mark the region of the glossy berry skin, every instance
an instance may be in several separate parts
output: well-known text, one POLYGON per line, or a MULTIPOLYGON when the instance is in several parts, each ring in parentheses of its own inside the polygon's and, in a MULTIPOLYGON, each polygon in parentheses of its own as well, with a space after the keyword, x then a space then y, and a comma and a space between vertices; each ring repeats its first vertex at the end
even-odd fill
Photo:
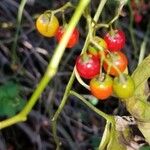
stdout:
POLYGON ((113 91, 115 95, 119 98, 127 98, 131 97, 134 93, 135 89, 135 85, 133 80, 129 75, 125 74, 123 74, 124 80, 125 81, 121 81, 121 80, 119 76, 114 78, 113 85, 113 91))
MULTIPOLYGON (((79 39, 79 32, 77 28, 76 27, 73 31, 73 32, 68 42, 67 47, 68 48, 72 48, 73 47, 78 43, 79 39)), ((55 37, 58 43, 59 43, 62 38, 63 35, 65 31, 65 27, 61 26, 60 26, 57 31, 55 37)))
POLYGON ((59 26, 59 22, 57 18, 58 17, 53 16, 55 15, 51 16, 50 14, 42 14, 37 18, 36 23, 36 27, 40 34, 46 37, 51 37, 55 36, 55 34, 59 26))
POLYGON ((101 50, 100 50, 96 47, 95 47, 90 44, 88 47, 88 53, 100 58, 101 57, 101 53, 102 51, 106 52, 107 46, 107 44, 104 39, 99 37, 95 37, 94 39, 101 48, 101 50))
POLYGON ((104 60, 104 62, 103 67, 105 71, 109 74, 113 76, 118 76, 119 74, 120 73, 112 66, 113 65, 116 66, 120 71, 120 72, 124 72, 128 64, 128 61, 126 56, 123 52, 119 51, 118 52, 114 52, 109 54, 109 52, 106 56, 106 60, 104 60), (108 63, 109 61, 112 65, 110 66, 110 64, 108 63))
POLYGON ((112 86, 113 82, 112 78, 108 75, 105 75, 104 79, 102 79, 98 76, 94 78, 90 81, 90 88, 92 95, 93 95, 97 98, 101 100, 105 100, 106 99, 110 96, 111 96, 112 92, 112 86))
POLYGON ((105 40, 107 44, 108 50, 112 52, 119 51, 123 48, 125 44, 125 40, 126 40, 124 32, 120 30, 113 30, 114 33, 109 32, 104 36, 104 40, 105 40))
POLYGON ((78 72, 81 77, 86 79, 90 79, 94 77, 99 74, 100 70, 100 62, 98 58, 90 54, 83 54, 79 56, 78 56, 76 60, 76 68, 78 72))

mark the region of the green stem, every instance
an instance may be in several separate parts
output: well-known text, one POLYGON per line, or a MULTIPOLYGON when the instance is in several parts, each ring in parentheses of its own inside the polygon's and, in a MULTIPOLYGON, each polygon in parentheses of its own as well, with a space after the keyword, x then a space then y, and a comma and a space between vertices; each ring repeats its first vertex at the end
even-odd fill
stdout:
POLYGON ((122 0, 120 1, 119 2, 119 6, 117 12, 117 13, 113 19, 108 23, 109 25, 109 26, 113 24, 119 17, 121 13, 123 7, 127 2, 127 0, 122 0))
POLYGON ((99 18, 101 14, 105 4, 107 0, 101 0, 98 7, 93 19, 93 23, 92 20, 91 16, 88 15, 90 14, 85 15, 85 16, 87 20, 89 31, 87 35, 87 37, 83 48, 82 53, 85 53, 87 49, 89 43, 93 33, 95 29, 93 28, 98 21, 99 18), (92 21, 92 25, 91 23, 92 21))
POLYGON ((105 4, 107 0, 101 0, 100 4, 97 9, 97 10, 93 19, 96 23, 97 22, 100 16, 105 4))
MULTIPOLYGON (((65 91, 63 98, 59 107, 54 116, 52 120, 52 130, 54 138, 55 141, 57 146, 57 150, 59 150, 61 142, 60 144, 59 139, 57 136, 57 129, 56 124, 57 126, 57 120, 59 116, 59 115, 64 107, 67 101, 68 95, 69 97, 68 93, 69 94, 68 92, 70 92, 70 90, 72 87, 72 85, 74 81, 74 79, 71 79, 75 77, 74 74, 74 72, 73 72, 70 79, 69 80, 68 84, 65 91)), ((91 21, 90 17, 87 17, 87 21, 89 26, 89 30, 85 41, 81 54, 82 53, 86 52, 86 50, 88 46, 92 32, 93 32, 93 29, 91 25, 90 26, 91 21)), ((102 6, 97 8, 101 9, 99 10, 97 10, 101 12, 102 6)), ((95 20, 97 23, 98 19, 98 16, 94 19, 97 19, 95 20)), ((101 2, 103 5, 103 1, 104 1, 106 0, 102 0, 99 5, 101 5, 101 2)), ((84 10, 82 4, 80 9, 83 10, 84 10)), ((100 16, 100 13, 99 14, 100 16)))
POLYGON ((109 28, 109 24, 101 23, 99 24, 98 24, 95 26, 95 30, 97 30, 101 28, 109 28))
POLYGON ((99 146, 98 150, 102 150, 106 149, 108 143, 110 139, 110 129, 111 123, 108 121, 107 120, 105 127, 101 141, 99 145, 99 146))
POLYGON ((89 31, 88 32, 84 45, 82 49, 81 55, 82 54, 86 53, 90 40, 93 30, 91 24, 91 18, 87 16, 87 22, 89 31))
MULTIPOLYGON (((56 49, 52 58, 50 62, 44 75, 39 84, 32 95, 28 102, 24 108, 19 114, 20 117, 18 118, 25 118, 32 109, 35 104, 43 91, 49 82, 55 75, 57 71, 59 64, 65 50, 66 46, 73 31, 81 16, 85 7, 86 7, 89 2, 89 0, 81 0, 71 20, 65 33, 60 42, 60 43, 56 49)), ((0 123, 0 128, 3 128, 11 125, 18 122, 22 121, 22 119, 18 120, 20 119, 17 120, 15 116, 11 118, 9 118, 1 122, 0 123)))
POLYGON ((82 96, 74 91, 72 91, 71 89, 70 94, 78 98, 92 110, 98 114, 99 115, 106 119, 108 121, 114 123, 114 117, 105 113, 102 111, 98 109, 89 102, 82 96))
POLYGON ((56 49, 51 60, 50 64, 49 64, 45 75, 39 85, 37 89, 33 94, 33 95, 29 101, 29 105, 26 106, 23 111, 24 114, 28 114, 31 110, 37 100, 37 99, 40 95, 48 83, 50 79, 52 79, 55 74, 57 71, 58 66, 65 50, 66 46, 73 31, 81 16, 85 7, 86 7, 89 1, 90 0, 81 0, 78 6, 77 7, 75 12, 71 19, 70 24, 69 22, 68 27, 60 42, 60 43, 56 49))
POLYGON ((89 84, 88 86, 82 79, 78 73, 77 68, 76 70, 76 66, 74 69, 76 78, 81 85, 87 89, 90 90, 89 84))
POLYGON ((64 94, 61 102, 53 118, 52 119, 52 130, 55 142, 57 146, 57 148, 58 150, 61 143, 59 141, 57 134, 57 119, 63 108, 67 101, 69 94, 70 91, 72 87, 72 85, 74 81, 75 77, 74 72, 73 72, 68 83, 64 94))
POLYGON ((88 17, 91 19, 88 20, 89 26, 89 31, 90 29, 89 34, 89 38, 88 38, 89 40, 92 36, 94 32, 94 36, 95 36, 96 28, 94 28, 94 27, 98 21, 103 9, 105 4, 107 0, 102 0, 99 4, 99 5, 93 19, 93 21, 92 18, 88 17), (92 25, 91 22, 91 20, 92 21, 92 25))
POLYGON ((105 28, 109 28, 119 17, 121 13, 123 7, 127 2, 127 0, 122 0, 124 1, 120 1, 120 5, 119 6, 116 14, 114 18, 112 18, 112 19, 108 24, 102 23, 98 24, 95 26, 95 30, 97 30, 103 27, 105 28))
POLYGON ((70 37, 72 33, 72 31, 73 31, 81 16, 84 10, 84 9, 88 4, 90 0, 81 0, 78 5, 74 14, 71 19, 70 24, 69 22, 68 27, 66 31, 66 32, 62 38, 61 42, 58 46, 56 50, 59 51, 59 56, 58 53, 54 53, 54 54, 51 61, 52 62, 51 65, 52 66, 58 65, 59 61, 63 54, 66 46, 70 37), (64 44, 61 44, 62 43, 64 44))
POLYGON ((138 65, 143 61, 145 54, 146 49, 146 45, 148 41, 148 36, 150 32, 150 21, 147 26, 147 30, 145 35, 144 38, 144 39, 141 45, 139 58, 138 61, 139 59, 138 64, 138 65))
POLYGON ((75 8, 74 7, 71 2, 67 2, 66 4, 59 8, 55 10, 49 10, 45 11, 45 13, 49 13, 53 12, 54 14, 59 12, 63 12, 65 10, 69 7, 75 8))
POLYGON ((27 1, 28 0, 22 0, 19 6, 18 14, 17 15, 17 22, 16 31, 13 44, 12 47, 12 64, 16 64, 16 62, 18 58, 17 57, 16 50, 17 46, 17 42, 20 30, 22 17, 23 12, 25 5, 27 1))
POLYGON ((46 86, 48 84, 49 80, 50 79, 54 76, 57 71, 58 66, 65 50, 66 46, 73 31, 81 16, 84 9, 83 8, 88 4, 89 0, 85 1, 80 1, 80 2, 69 24, 68 23, 68 27, 60 42, 60 43, 56 49, 51 60, 50 64, 48 66, 47 71, 41 82, 38 87, 37 90, 36 90, 31 98, 31 101, 32 106, 28 106, 27 108, 27 112, 29 113, 31 109, 29 109, 29 107, 32 108, 34 103, 36 102, 38 97, 39 97, 43 90, 46 86), (82 6, 82 10, 81 8, 82 6))
POLYGON ((26 121, 26 116, 23 116, 19 114, 17 115, 16 115, 13 117, 0 122, 0 129, 3 129, 4 128, 12 125, 19 122, 26 121))

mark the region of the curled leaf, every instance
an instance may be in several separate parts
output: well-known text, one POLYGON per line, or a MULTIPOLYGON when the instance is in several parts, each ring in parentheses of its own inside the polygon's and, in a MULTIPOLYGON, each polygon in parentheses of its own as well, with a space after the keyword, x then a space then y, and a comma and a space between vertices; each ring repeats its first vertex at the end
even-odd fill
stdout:
POLYGON ((115 119, 115 124, 108 122, 106 124, 102 139, 99 147, 99 150, 127 150, 128 146, 129 147, 131 146, 129 145, 132 137, 130 131, 130 130, 127 123, 121 119, 121 117, 116 116, 115 119))
POLYGON ((147 82, 150 77, 150 55, 146 57, 141 64, 137 67, 135 71, 133 72, 132 77, 135 83, 135 90, 134 95, 130 98, 126 99, 126 102, 125 100, 127 110, 132 114, 132 116, 136 118, 139 130, 140 130, 145 138, 148 142, 150 145, 150 104, 147 100, 150 94, 150 90, 147 82))
POLYGON ((132 77, 135 83, 135 90, 134 95, 130 98, 126 99, 126 103, 127 109, 132 115, 133 116, 139 121, 141 121, 145 122, 150 121, 150 104, 147 100, 148 97, 150 92, 149 90, 147 81, 150 76, 150 55, 144 59, 142 63, 138 66, 134 72, 133 71, 132 77))

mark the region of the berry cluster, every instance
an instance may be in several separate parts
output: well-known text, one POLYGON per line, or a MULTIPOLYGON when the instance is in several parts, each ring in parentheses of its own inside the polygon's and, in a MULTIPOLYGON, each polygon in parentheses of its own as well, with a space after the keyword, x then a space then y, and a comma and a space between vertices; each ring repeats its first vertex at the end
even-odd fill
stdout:
POLYGON ((94 43, 90 43, 86 52, 76 58, 76 69, 81 78, 88 79, 90 79, 89 85, 91 93, 96 97, 101 100, 106 100, 109 96, 113 95, 123 99, 128 98, 132 96, 134 92, 134 82, 132 78, 127 74, 125 72, 127 68, 128 62, 126 55, 121 51, 125 44, 125 40, 126 40, 124 32, 118 29, 116 30, 112 30, 105 35, 104 38, 98 37, 99 36, 94 37, 94 43))
MULTIPOLYGON (((40 34, 46 37, 55 37, 56 41, 59 43, 62 38, 63 34, 64 34, 67 27, 67 25, 60 26, 59 23, 59 22, 56 16, 55 15, 48 12, 46 12, 42 14, 37 18, 36 23, 36 27, 40 34)), ((77 28, 75 28, 73 32, 74 33, 72 33, 67 45, 67 48, 71 48, 75 46, 78 42, 79 38, 79 32, 77 28)))
MULTIPOLYGON (((131 77, 127 74, 126 75, 125 70, 127 70, 128 61, 126 55, 120 50, 124 47, 126 39, 123 31, 118 29, 115 30, 111 29, 111 31, 106 34, 103 38, 96 36, 93 39, 94 42, 90 42, 89 44, 86 52, 77 57, 76 61, 76 65, 75 65, 78 73, 82 78, 86 79, 90 79, 90 81, 89 85, 91 93, 96 97, 101 100, 106 100, 109 96, 113 95, 123 99, 127 98, 132 96, 134 92, 134 82, 131 77)), ((63 34, 64 34, 67 27, 67 25, 60 26, 57 18, 54 14, 47 12, 45 12, 38 17, 36 21, 36 27, 40 34, 41 34, 46 37, 55 37, 56 41, 59 42, 62 38, 63 34)), ((75 28, 71 35, 67 45, 67 48, 72 48, 78 43, 79 37, 79 32, 77 28, 75 28)))

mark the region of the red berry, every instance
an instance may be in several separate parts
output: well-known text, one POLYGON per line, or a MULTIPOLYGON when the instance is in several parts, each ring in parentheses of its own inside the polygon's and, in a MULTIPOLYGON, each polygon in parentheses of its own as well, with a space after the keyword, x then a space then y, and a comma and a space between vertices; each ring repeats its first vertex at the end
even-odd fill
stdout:
POLYGON ((109 74, 114 76, 118 76, 119 74, 119 72, 117 72, 117 70, 113 67, 114 66, 117 67, 120 71, 120 72, 124 72, 128 64, 128 61, 126 55, 120 51, 116 52, 109 54, 109 52, 106 56, 107 61, 111 63, 113 66, 109 65, 106 61, 105 59, 103 66, 105 71, 109 74))
POLYGON ((126 41, 125 36, 125 35, 123 31, 119 30, 113 30, 113 34, 112 32, 108 32, 104 37, 105 42, 106 40, 107 46, 109 51, 113 52, 121 50, 124 46, 125 44, 125 39, 126 41))
POLYGON ((80 76, 86 79, 90 79, 94 77, 99 74, 100 70, 100 62, 98 58, 90 54, 83 54, 79 56, 78 56, 76 60, 76 68, 80 76))
POLYGON ((108 75, 106 75, 101 77, 97 76, 93 78, 92 79, 90 82, 90 88, 92 95, 93 95, 97 98, 101 100, 105 100, 106 99, 110 96, 111 96, 112 92, 112 86, 113 82, 112 78, 108 75))
MULTIPOLYGON (((79 32, 77 28, 75 28, 68 42, 67 47, 67 48, 71 48, 75 46, 78 42, 79 38, 79 32)), ((57 31, 55 37, 58 43, 59 42, 60 42, 61 39, 66 29, 64 28, 66 27, 60 26, 57 31)))

